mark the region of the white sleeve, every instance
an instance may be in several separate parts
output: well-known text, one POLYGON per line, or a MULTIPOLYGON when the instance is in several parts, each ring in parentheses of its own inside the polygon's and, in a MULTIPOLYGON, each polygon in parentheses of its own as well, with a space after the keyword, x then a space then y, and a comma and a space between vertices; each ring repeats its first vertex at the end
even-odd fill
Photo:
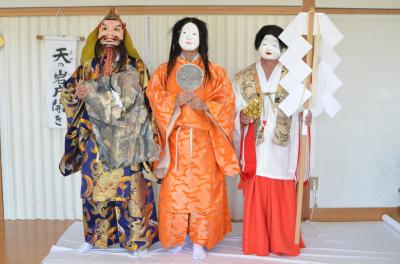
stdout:
POLYGON ((234 131, 234 145, 237 157, 240 157, 240 148, 241 132, 240 115, 240 111, 246 107, 247 105, 246 101, 245 101, 240 92, 240 88, 238 86, 237 82, 235 81, 233 85, 235 98, 235 110, 234 131))

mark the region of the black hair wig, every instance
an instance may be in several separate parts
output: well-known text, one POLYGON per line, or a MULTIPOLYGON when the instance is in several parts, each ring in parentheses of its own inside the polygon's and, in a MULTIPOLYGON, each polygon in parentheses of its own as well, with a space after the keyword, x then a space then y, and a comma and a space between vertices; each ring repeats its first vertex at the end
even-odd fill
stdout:
POLYGON ((283 29, 280 27, 276 25, 264 25, 257 33, 255 39, 254 45, 256 50, 258 50, 259 46, 260 46, 262 41, 266 35, 271 35, 277 38, 279 42, 280 47, 281 51, 283 48, 287 48, 287 46, 283 41, 279 39, 279 35, 283 32, 283 29))
POLYGON ((184 25, 191 22, 196 25, 199 31, 199 45, 198 52, 203 62, 205 70, 205 81, 210 80, 211 76, 209 67, 208 50, 208 32, 206 23, 201 20, 197 18, 191 17, 186 17, 176 22, 172 29, 172 38, 171 43, 168 63, 167 70, 167 78, 168 78, 175 64, 176 60, 180 55, 182 50, 179 44, 179 39, 181 31, 184 25))

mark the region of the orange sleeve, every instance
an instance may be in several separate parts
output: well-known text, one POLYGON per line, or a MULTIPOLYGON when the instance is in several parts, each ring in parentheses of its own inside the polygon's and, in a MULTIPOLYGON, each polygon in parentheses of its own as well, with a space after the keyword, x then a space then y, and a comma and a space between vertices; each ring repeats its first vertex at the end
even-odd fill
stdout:
POLYGON ((217 78, 211 81, 217 83, 211 87, 207 93, 206 99, 206 103, 212 116, 213 116, 228 138, 232 143, 233 135, 234 124, 235 106, 235 100, 233 91, 231 83, 224 69, 218 67, 216 73, 212 78, 217 78))
POLYGON ((231 84, 223 68, 217 68, 217 70, 213 77, 213 83, 215 83, 208 92, 207 90, 206 103, 209 109, 209 112, 214 120, 216 121, 217 125, 211 128, 210 132, 215 153, 216 160, 219 167, 225 175, 233 176, 237 175, 240 171, 235 151, 232 144, 233 136, 234 122, 235 106, 234 95, 231 84))
POLYGON ((162 64, 156 71, 151 78, 147 87, 146 92, 152 110, 153 116, 157 125, 160 134, 162 148, 165 146, 165 141, 166 129, 168 125, 174 110, 175 97, 167 90, 165 85, 166 65, 162 64))

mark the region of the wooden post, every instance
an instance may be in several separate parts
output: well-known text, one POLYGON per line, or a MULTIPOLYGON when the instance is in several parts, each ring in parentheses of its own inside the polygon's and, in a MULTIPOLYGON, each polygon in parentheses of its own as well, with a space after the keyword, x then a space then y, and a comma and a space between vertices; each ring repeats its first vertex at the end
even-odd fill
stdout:
MULTIPOLYGON (((308 144, 308 134, 304 135, 303 130, 305 125, 301 125, 301 129, 300 152, 300 161, 298 171, 297 196, 296 224, 295 235, 295 244, 298 245, 300 241, 300 226, 301 222, 302 206, 303 190, 305 169, 306 159, 306 148, 308 144)), ((308 28, 307 41, 312 44, 314 39, 313 35, 314 25, 315 7, 311 7, 308 13, 308 28)), ((313 53, 314 49, 313 48, 306 54, 306 63, 312 68, 313 53)), ((303 123, 308 112, 309 106, 309 99, 303 105, 303 123)), ((305 79, 305 87, 307 88, 311 87, 311 74, 305 79)))
MULTIPOLYGON (((305 188, 304 186, 302 201, 302 210, 301 219, 302 221, 309 220, 311 216, 310 199, 310 184, 308 184, 305 188)), ((302 11, 306 12, 310 11, 311 8, 315 8, 316 13, 317 12, 316 5, 316 0, 303 0, 302 11)), ((305 38, 307 37, 306 35, 305 38)))
POLYGON ((316 7, 316 0, 303 0, 302 8, 303 12, 307 12, 311 10, 311 9, 316 7))
POLYGON ((3 198, 3 194, 2 177, 2 170, 1 153, 1 143, 0 145, 0 220, 4 220, 4 215, 3 198))

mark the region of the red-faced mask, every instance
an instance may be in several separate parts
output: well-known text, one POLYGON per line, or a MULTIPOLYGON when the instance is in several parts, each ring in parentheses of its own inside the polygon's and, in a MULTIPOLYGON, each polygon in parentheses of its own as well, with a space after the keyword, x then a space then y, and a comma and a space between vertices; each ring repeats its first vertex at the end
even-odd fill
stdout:
POLYGON ((98 39, 100 39, 100 43, 104 45, 111 46, 118 46, 123 39, 124 33, 124 26, 120 21, 116 20, 105 20, 101 22, 99 29, 98 39))

